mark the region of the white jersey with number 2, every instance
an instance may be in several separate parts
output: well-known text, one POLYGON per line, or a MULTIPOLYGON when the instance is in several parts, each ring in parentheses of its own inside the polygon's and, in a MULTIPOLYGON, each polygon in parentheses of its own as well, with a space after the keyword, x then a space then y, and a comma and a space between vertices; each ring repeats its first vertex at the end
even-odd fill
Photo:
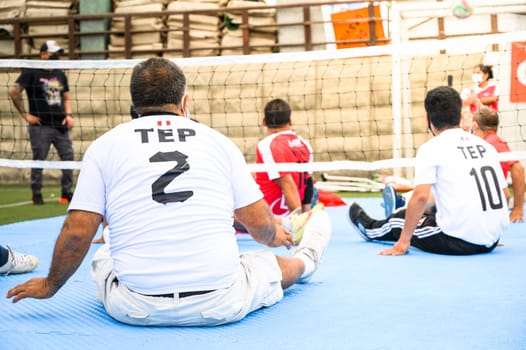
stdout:
POLYGON ((447 129, 421 146, 417 153, 415 169, 415 184, 432 184, 432 190, 435 197, 437 210, 436 219, 438 225, 445 234, 479 245, 491 246, 499 239, 502 232, 509 224, 508 211, 503 191, 507 184, 502 173, 495 148, 481 138, 466 132, 459 128, 447 129))
POLYGON ((99 138, 91 144, 84 157, 74 197, 69 208, 95 212, 107 217, 111 233, 110 248, 116 277, 133 291, 146 294, 160 294, 184 291, 210 290, 228 287, 233 283, 239 270, 239 253, 232 220, 233 211, 262 199, 262 195, 250 172, 240 151, 228 138, 206 126, 182 117, 171 115, 142 117, 119 125, 99 138))

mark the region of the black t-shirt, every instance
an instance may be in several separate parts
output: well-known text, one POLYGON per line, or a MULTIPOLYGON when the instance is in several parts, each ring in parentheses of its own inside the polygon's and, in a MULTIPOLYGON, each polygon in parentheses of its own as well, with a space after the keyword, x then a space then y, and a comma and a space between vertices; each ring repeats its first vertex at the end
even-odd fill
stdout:
POLYGON ((62 122, 65 117, 65 113, 63 103, 63 94, 69 91, 67 78, 63 71, 56 69, 51 70, 37 69, 23 69, 16 82, 26 90, 29 102, 29 112, 34 115, 40 118, 41 124, 58 128, 62 128, 62 122))

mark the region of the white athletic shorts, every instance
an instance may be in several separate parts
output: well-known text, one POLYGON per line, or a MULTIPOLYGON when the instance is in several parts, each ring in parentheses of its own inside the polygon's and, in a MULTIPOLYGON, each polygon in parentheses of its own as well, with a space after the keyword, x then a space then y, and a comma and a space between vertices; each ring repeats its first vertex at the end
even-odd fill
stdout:
POLYGON ((147 296, 133 292, 115 278, 112 270, 113 266, 108 244, 104 244, 94 255, 91 265, 91 275, 97 286, 97 299, 102 302, 108 314, 115 319, 123 323, 142 326, 214 326, 239 321, 252 311, 275 304, 283 298, 283 291, 281 287, 282 274, 275 256, 271 251, 265 250, 250 251, 240 254, 241 261, 238 277, 229 288, 220 289, 204 294, 181 297, 169 297, 147 296))

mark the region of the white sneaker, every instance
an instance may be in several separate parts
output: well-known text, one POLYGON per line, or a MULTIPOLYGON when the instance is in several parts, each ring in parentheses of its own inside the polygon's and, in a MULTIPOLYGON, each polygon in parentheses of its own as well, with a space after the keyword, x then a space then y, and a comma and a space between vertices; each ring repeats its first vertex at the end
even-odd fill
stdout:
POLYGON ((33 270, 37 267, 39 263, 39 259, 36 257, 31 255, 19 253, 14 252, 8 245, 7 247, 9 254, 8 261, 2 266, 0 266, 0 273, 8 275, 9 274, 16 274, 25 273, 29 272, 33 270))
POLYGON ((301 213, 301 209, 297 209, 293 212, 286 216, 282 218, 282 227, 292 235, 294 245, 298 245, 302 239, 305 227, 312 214, 313 213, 324 209, 324 205, 321 203, 319 203, 306 213, 301 213))
POLYGON ((302 277, 300 282, 307 282, 316 270, 321 262, 326 249, 330 240, 332 233, 332 226, 330 218, 326 211, 322 210, 313 211, 305 227, 303 233, 303 237, 298 246, 293 252, 292 255, 294 256, 301 253, 306 255, 311 258, 315 265, 314 271, 308 275, 302 277))

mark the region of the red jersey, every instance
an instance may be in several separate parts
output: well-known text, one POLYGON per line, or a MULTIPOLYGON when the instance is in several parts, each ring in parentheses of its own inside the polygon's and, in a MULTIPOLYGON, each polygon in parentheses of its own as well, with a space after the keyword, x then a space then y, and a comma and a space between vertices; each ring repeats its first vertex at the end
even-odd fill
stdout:
MULTIPOLYGON (((288 163, 303 163, 312 162, 312 149, 309 143, 291 130, 281 132, 273 134, 266 137, 258 143, 256 151, 256 163, 263 164, 288 163)), ((300 199, 303 201, 307 180, 310 176, 308 172, 282 172, 270 170, 269 171, 256 173, 256 180, 262 192, 274 215, 281 216, 288 213, 288 209, 281 189, 274 180, 278 179, 283 176, 290 174, 294 180, 298 189, 300 199)))
MULTIPOLYGON (((467 98, 472 92, 476 93, 477 97, 480 99, 486 97, 498 96, 499 92, 496 84, 488 84, 485 88, 481 88, 477 86, 473 88, 465 89, 462 94, 463 99, 467 98)), ((496 101, 487 107, 496 111, 498 111, 498 102, 496 101)), ((477 110, 477 104, 472 104, 468 107, 470 107, 470 112, 475 113, 477 110)))
MULTIPOLYGON (((505 152, 509 152, 511 151, 507 143, 503 140, 494 132, 490 132, 484 136, 484 140, 491 144, 499 153, 505 152)), ((514 163, 519 162, 516 160, 500 162, 500 164, 504 174, 504 177, 507 178, 509 170, 514 163)))

